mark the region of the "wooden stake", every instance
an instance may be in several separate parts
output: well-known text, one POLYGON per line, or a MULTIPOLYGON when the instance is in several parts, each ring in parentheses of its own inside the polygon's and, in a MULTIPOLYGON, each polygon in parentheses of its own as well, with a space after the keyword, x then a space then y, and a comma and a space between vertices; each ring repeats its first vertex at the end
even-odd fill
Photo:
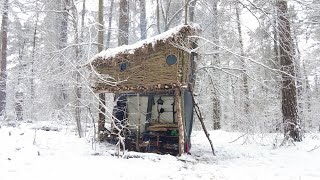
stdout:
POLYGON ((184 130, 182 114, 181 107, 181 90, 178 88, 176 88, 175 91, 175 102, 177 117, 178 122, 179 138, 179 155, 181 156, 184 152, 184 130))

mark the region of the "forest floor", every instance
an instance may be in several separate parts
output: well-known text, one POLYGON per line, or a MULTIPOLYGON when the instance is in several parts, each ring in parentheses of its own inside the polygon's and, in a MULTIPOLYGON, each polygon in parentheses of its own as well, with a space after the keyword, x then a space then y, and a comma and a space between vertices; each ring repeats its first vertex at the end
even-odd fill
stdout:
POLYGON ((24 123, 16 127, 2 125, 0 129, 0 180, 38 180, 42 179, 53 180, 75 179, 79 180, 98 179, 126 179, 142 180, 165 179, 179 180, 212 179, 218 180, 222 179, 229 180, 277 180, 320 180, 320 133, 305 134, 304 141, 292 143, 281 146, 281 134, 265 134, 245 135, 241 133, 233 133, 220 130, 211 132, 211 137, 215 146, 216 156, 213 156, 204 133, 200 131, 194 131, 192 137, 192 146, 191 155, 184 155, 180 158, 169 155, 163 155, 127 152, 125 158, 119 158, 112 155, 115 151, 114 146, 103 143, 92 143, 91 138, 78 138, 72 127, 52 124, 32 124, 24 123))

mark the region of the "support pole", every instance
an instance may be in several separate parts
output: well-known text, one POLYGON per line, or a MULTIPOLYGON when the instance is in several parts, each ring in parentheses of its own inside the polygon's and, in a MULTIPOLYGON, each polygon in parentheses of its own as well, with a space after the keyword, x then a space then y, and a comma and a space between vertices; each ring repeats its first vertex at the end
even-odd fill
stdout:
POLYGON ((99 140, 102 141, 104 140, 104 136, 102 132, 105 130, 105 115, 106 111, 105 106, 105 95, 104 93, 100 93, 99 96, 99 113, 98 128, 98 132, 99 140))
POLYGON ((140 142, 141 126, 141 107, 140 100, 140 96, 138 93, 137 96, 135 97, 137 97, 138 113, 138 124, 137 128, 136 141, 136 149, 139 153, 140 151, 140 145, 139 147, 140 142))
POLYGON ((184 130, 182 114, 181 107, 181 90, 178 88, 176 88, 175 91, 175 102, 178 123, 179 137, 179 156, 181 156, 184 152, 184 130))
POLYGON ((195 100, 193 92, 191 92, 193 104, 194 109, 196 113, 201 124, 205 134, 210 144, 212 151, 212 152, 215 157, 215 153, 214 149, 213 144, 210 138, 210 135, 207 130, 203 121, 204 118, 203 117, 199 107, 195 102, 195 100))

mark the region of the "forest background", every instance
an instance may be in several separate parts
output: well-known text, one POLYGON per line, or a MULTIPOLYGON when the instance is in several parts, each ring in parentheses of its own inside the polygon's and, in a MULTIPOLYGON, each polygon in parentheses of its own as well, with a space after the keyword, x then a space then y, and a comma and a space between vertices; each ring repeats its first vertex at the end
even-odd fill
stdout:
MULTIPOLYGON (((202 31, 196 52, 202 57, 197 60, 196 79, 196 100, 204 114, 207 128, 250 133, 261 132, 259 133, 285 132, 295 140, 301 141, 303 132, 320 131, 320 100, 320 2, 316 0, 294 0, 290 1, 278 0, 220 0, 111 0, 107 1, 79 0, 1 0, 1 55, 0 108, 2 122, 12 123, 40 121, 52 121, 64 124, 74 124, 80 137, 92 135, 96 130, 92 130, 93 124, 97 122, 101 97, 94 93, 90 86, 90 73, 85 66, 98 51, 98 47, 105 50, 123 44, 131 44, 143 39, 157 35, 186 21, 200 24, 202 31), (98 18, 99 2, 103 11, 102 18, 98 18), (98 41, 99 34, 103 36, 104 41, 98 41), (187 6, 188 14, 184 13, 187 6)), ((112 93, 105 96, 106 122, 111 121, 112 108, 114 104, 112 93)))

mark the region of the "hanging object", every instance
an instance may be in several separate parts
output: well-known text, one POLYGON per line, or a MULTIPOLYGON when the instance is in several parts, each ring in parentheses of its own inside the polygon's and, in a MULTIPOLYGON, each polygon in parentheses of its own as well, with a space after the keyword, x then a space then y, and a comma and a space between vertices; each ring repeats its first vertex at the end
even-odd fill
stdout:
POLYGON ((164 111, 163 106, 164 102, 161 97, 160 95, 160 97, 157 101, 158 107, 158 113, 163 113, 164 111))

